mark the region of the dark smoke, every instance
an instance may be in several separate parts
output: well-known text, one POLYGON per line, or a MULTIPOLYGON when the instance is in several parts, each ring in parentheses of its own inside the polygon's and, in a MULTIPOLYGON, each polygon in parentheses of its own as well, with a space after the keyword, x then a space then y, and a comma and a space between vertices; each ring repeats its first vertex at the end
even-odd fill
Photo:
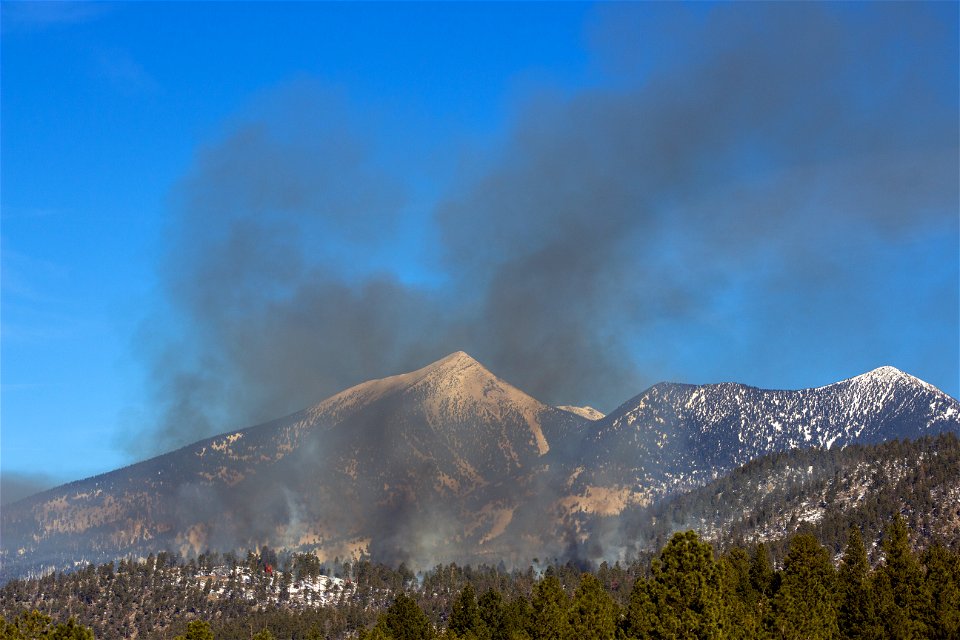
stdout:
POLYGON ((54 476, 43 473, 24 473, 3 471, 0 475, 0 505, 6 505, 53 487, 59 484, 63 480, 54 476))
MULTIPOLYGON (((156 450, 289 413, 363 380, 413 369, 462 348, 498 374, 545 402, 612 407, 678 366, 669 353, 700 347, 660 341, 675 326, 710 335, 721 360, 768 347, 774 367, 802 357, 828 359, 827 349, 844 337, 834 325, 866 326, 880 302, 858 288, 903 237, 939 229, 957 236, 957 77, 942 77, 955 29, 919 5, 883 5, 835 10, 826 6, 748 4, 687 13, 672 8, 651 25, 648 6, 603 6, 592 33, 616 88, 584 90, 570 96, 540 95, 522 106, 509 136, 484 171, 449 184, 424 233, 411 221, 408 181, 425 178, 384 166, 380 147, 388 136, 338 98, 304 84, 282 90, 266 108, 229 127, 220 140, 202 151, 174 197, 176 211, 162 273, 169 301, 169 317, 147 331, 146 355, 158 411, 156 450), (429 263, 435 255, 441 284, 410 284, 393 264, 429 263), (407 250, 397 238, 438 238, 441 246, 407 250), (651 33, 673 46, 666 60, 644 40, 651 33)), ((938 306, 956 310, 957 281, 949 279, 938 306)))

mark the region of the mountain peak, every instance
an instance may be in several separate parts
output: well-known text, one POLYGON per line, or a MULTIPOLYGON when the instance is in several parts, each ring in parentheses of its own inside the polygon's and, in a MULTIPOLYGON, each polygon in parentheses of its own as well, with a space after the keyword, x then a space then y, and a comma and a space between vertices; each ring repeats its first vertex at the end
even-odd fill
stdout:
POLYGON ((890 380, 906 378, 911 378, 913 377, 890 365, 884 365, 868 372, 862 375, 861 377, 868 377, 872 379, 883 379, 890 380))
POLYGON ((898 369, 892 366, 885 365, 850 379, 853 383, 887 386, 891 385, 904 384, 914 386, 918 386, 930 389, 935 389, 930 384, 898 369))
POLYGON ((457 369, 472 366, 482 366, 478 361, 464 351, 456 351, 428 365, 422 369, 423 371, 439 369, 457 369))

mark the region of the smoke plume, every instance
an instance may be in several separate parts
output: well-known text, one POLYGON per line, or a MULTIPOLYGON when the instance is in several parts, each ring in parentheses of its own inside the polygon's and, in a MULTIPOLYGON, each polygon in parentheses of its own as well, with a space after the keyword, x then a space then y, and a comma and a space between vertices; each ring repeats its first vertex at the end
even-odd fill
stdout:
POLYGON ((0 475, 0 505, 6 505, 53 487, 60 483, 61 479, 45 473, 26 473, 3 471, 0 475))
MULTIPOLYGON (((768 350, 769 370, 806 360, 854 359, 882 338, 884 297, 874 286, 877 269, 909 270, 887 256, 934 234, 956 249, 957 79, 942 62, 956 29, 916 6, 884 5, 837 11, 818 5, 750 5, 722 6, 705 11, 613 5, 601 7, 592 27, 596 66, 613 81, 569 94, 533 91, 517 112, 512 128, 481 170, 448 181, 426 215, 417 214, 410 183, 425 179, 414 148, 407 168, 383 162, 391 133, 347 99, 305 81, 285 88, 229 125, 218 139, 202 149, 172 198, 174 214, 161 273, 169 306, 146 325, 144 353, 158 416, 152 452, 290 413, 357 382, 413 369, 462 348, 499 375, 547 403, 612 407, 661 377, 683 374, 694 360, 715 371, 744 351, 768 350), (850 344, 848 353, 828 353, 838 341, 850 344), (416 270, 432 272, 431 279, 410 278, 416 270)), ((924 313, 949 318, 957 306, 957 276, 953 273, 924 313)))

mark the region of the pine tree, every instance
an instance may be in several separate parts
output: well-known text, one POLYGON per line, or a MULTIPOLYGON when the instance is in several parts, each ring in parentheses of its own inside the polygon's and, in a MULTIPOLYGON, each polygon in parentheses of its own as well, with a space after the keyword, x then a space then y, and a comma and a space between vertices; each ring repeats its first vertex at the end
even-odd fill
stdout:
POLYGON ((490 640, 509 640, 510 636, 508 626, 507 613, 503 598, 499 591, 491 588, 479 598, 478 607, 479 614, 490 640))
POLYGON ((929 636, 932 640, 960 639, 960 555, 952 553, 940 544, 936 543, 926 550, 923 556, 923 565, 927 571, 924 582, 925 601, 927 605, 925 619, 929 636))
POLYGON ((507 637, 513 640, 524 640, 532 637, 533 615, 533 608, 530 602, 524 596, 520 595, 505 606, 504 617, 504 626, 507 637))
POLYGON ((52 618, 35 610, 22 613, 8 623, 4 618, 0 617, 0 640, 94 640, 94 634, 90 629, 79 624, 71 616, 66 623, 54 624, 52 618))
POLYGON ((570 625, 574 638, 588 638, 598 640, 612 640, 616 633, 616 605, 604 589, 599 579, 591 574, 587 573, 582 575, 580 584, 574 596, 570 614, 570 625))
POLYGON ((757 615, 763 629, 769 629, 773 627, 772 599, 779 585, 779 576, 774 570, 770 558, 769 552, 765 544, 761 542, 756 545, 751 561, 749 577, 752 589, 757 596, 757 615))
POLYGON ((175 637, 174 640, 214 640, 214 636, 208 623, 202 620, 195 620, 188 623, 186 631, 184 635, 175 637))
POLYGON ((621 624, 623 634, 628 638, 644 640, 653 636, 656 619, 656 612, 649 594, 650 586, 645 578, 639 577, 635 582, 631 592, 629 603, 626 614, 621 624))
POLYGON ((898 514, 892 524, 888 527, 882 546, 884 553, 884 564, 875 573, 871 586, 874 593, 874 602, 885 637, 898 640, 911 640, 927 637, 927 630, 922 618, 924 609, 921 570, 916 558, 910 548, 906 524, 898 514))
POLYGON ((719 566, 721 577, 721 588, 723 607, 723 627, 727 638, 734 639, 759 637, 762 629, 760 602, 762 595, 754 589, 750 575, 751 557, 742 548, 733 548, 720 559, 719 566))
POLYGON ((383 615, 384 631, 396 640, 430 640, 434 636, 431 624, 422 610, 412 598, 401 592, 396 597, 393 603, 383 615))
POLYGON ((659 559, 653 563, 653 575, 649 587, 649 593, 655 615, 654 622, 654 634, 660 636, 706 639, 720 637, 722 611, 719 573, 713 558, 713 549, 709 544, 702 542, 694 531, 675 534, 661 552, 659 559))
POLYGON ((481 618, 473 586, 468 582, 453 603, 447 629, 459 636, 465 636, 469 633, 478 638, 484 637, 485 627, 481 618))
POLYGON ((91 629, 85 627, 77 623, 75 619, 71 617, 66 623, 57 624, 52 631, 47 637, 51 640, 94 640, 94 635, 91 629))
POLYGON ((376 625, 370 629, 361 629, 358 634, 358 640, 393 640, 393 637, 387 632, 385 624, 381 618, 376 625))
POLYGON ((835 572, 828 552, 811 534, 799 534, 792 539, 784 564, 781 585, 773 601, 775 630, 777 635, 788 640, 819 640, 837 637, 838 633, 835 597, 835 572))
POLYGON ((766 597, 772 597, 772 588, 774 580, 774 571, 770 561, 769 553, 766 547, 763 543, 758 543, 751 563, 750 572, 750 577, 751 583, 755 591, 766 597))
POLYGON ((566 640, 571 637, 571 630, 568 618, 568 610, 569 604, 567 596, 558 578, 554 575, 547 575, 535 586, 532 601, 532 614, 530 630, 534 640, 566 640))
POLYGON ((837 593, 839 600, 837 619, 839 631, 843 638, 858 639, 875 637, 871 597, 868 592, 867 579, 870 569, 862 537, 858 528, 852 527, 848 535, 848 540, 838 573, 837 582, 837 593))

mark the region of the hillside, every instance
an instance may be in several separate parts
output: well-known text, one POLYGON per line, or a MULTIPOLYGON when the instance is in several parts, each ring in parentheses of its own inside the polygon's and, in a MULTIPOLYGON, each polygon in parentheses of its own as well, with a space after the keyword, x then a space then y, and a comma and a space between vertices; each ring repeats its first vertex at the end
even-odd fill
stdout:
MULTIPOLYGON (((698 386, 668 383, 657 384, 597 422, 576 446, 580 461, 567 480, 578 496, 599 495, 610 497, 597 511, 609 516, 628 506, 643 506, 680 491, 705 484, 762 455, 803 447, 842 448, 852 444, 870 444, 896 439, 912 439, 945 431, 960 432, 960 403, 930 385, 892 367, 883 367, 854 378, 823 387, 793 391, 767 390, 731 383, 698 386)), ((576 506, 590 510, 588 499, 576 506)))
POLYGON ((798 531, 810 531, 835 552, 841 551, 850 526, 857 526, 868 540, 878 540, 883 530, 896 514, 903 514, 916 536, 914 542, 921 547, 938 540, 960 550, 960 439, 952 432, 911 441, 892 441, 875 445, 853 445, 846 447, 799 449, 763 456, 702 487, 672 497, 650 507, 626 509, 621 515, 619 526, 634 533, 637 542, 632 552, 661 545, 676 531, 692 529, 719 545, 764 542, 776 550, 781 542, 798 531))
MULTIPOLYGON (((669 497, 708 484, 754 458, 799 447, 821 447, 833 452, 853 445, 960 430, 960 403, 927 384, 888 366, 827 387, 797 391, 767 391, 741 385, 656 385, 606 416, 586 407, 550 407, 495 376, 470 356, 460 351, 419 370, 357 385, 304 410, 272 422, 210 438, 135 465, 59 487, 3 508, 0 578, 170 550, 190 558, 209 548, 222 551, 273 547, 312 552, 325 561, 368 553, 380 561, 428 568, 439 562, 484 562, 523 566, 536 556, 601 559, 636 540, 629 526, 632 515, 669 497)), ((957 495, 945 493, 946 507, 957 495)))

